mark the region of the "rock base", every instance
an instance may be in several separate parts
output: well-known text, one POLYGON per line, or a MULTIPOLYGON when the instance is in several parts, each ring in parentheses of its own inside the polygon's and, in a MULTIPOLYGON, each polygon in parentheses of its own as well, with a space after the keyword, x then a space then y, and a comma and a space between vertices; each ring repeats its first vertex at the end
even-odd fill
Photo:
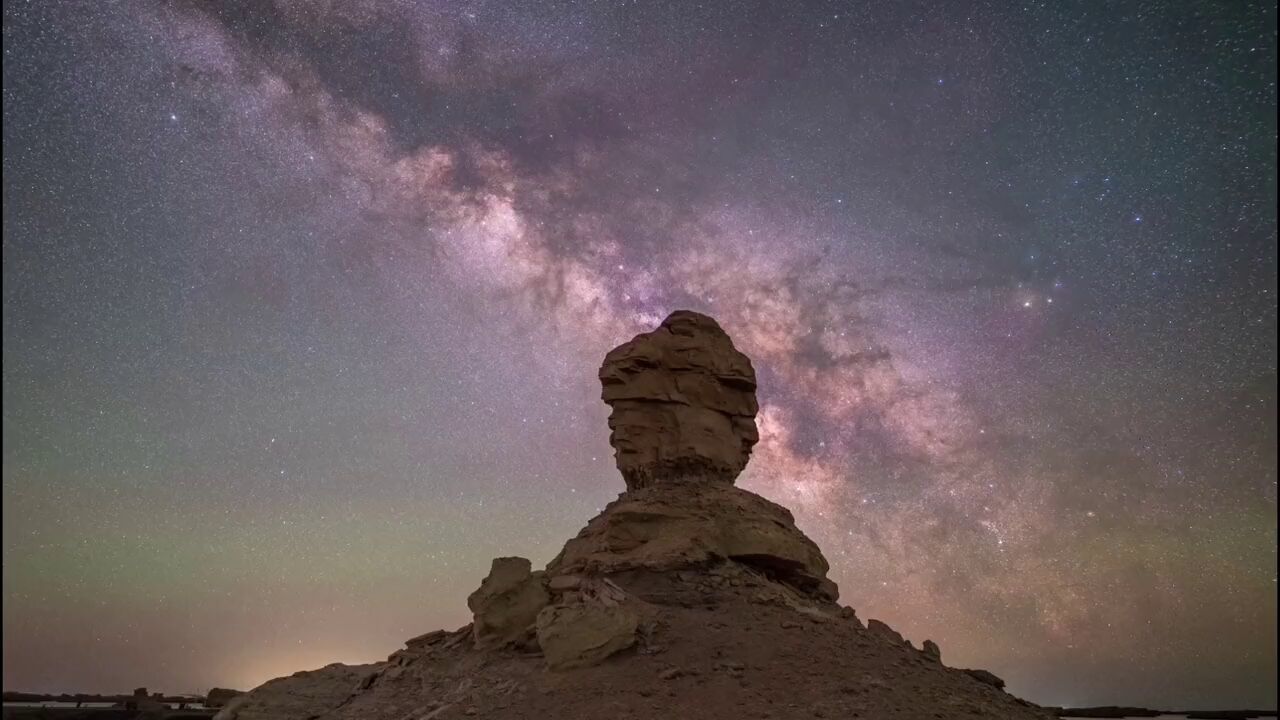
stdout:
MULTIPOLYGON (((639 612, 634 632, 614 614, 600 623, 580 617, 570 625, 599 629, 561 646, 549 641, 550 654, 525 652, 515 648, 476 648, 469 628, 420 636, 385 663, 338 673, 328 668, 299 682, 287 677, 253 691, 240 713, 227 708, 217 720, 446 720, 476 717, 497 720, 618 717, 634 720, 770 718, 774 720, 829 718, 1044 720, 1052 714, 1002 691, 994 674, 948 668, 934 656, 886 633, 865 629, 851 609, 814 601, 749 566, 729 561, 696 571, 623 573, 610 580, 622 594, 618 607, 639 612), (570 658, 601 650, 588 664, 548 669, 566 648, 570 658), (329 689, 321 693, 315 685, 329 677, 329 689)), ((561 619, 562 607, 547 614, 549 619, 561 619)), ((585 598, 581 607, 601 607, 585 598)))

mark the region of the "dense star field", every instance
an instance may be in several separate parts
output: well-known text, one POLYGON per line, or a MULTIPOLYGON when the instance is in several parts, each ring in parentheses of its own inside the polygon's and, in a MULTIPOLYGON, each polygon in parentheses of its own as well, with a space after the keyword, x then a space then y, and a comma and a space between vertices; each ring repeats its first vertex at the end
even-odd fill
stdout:
POLYGON ((244 688, 302 668, 381 659, 411 635, 469 621, 465 601, 497 555, 527 555, 539 566, 624 486, 613 464, 596 371, 606 351, 682 307, 713 314, 754 362, 761 382, 760 444, 739 484, 787 506, 830 559, 844 602, 920 641, 937 640, 949 665, 992 669, 1019 695, 1046 704, 1128 703, 1161 706, 1275 706, 1277 653, 1276 290, 1276 7, 1274 3, 833 3, 163 2, 6 2, 4 12, 3 687, 27 691, 244 688))

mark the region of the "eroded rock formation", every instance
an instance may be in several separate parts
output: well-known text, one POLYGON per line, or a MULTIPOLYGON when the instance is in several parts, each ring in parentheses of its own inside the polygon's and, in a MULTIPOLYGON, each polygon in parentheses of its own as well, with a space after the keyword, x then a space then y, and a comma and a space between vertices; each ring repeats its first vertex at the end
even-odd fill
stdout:
POLYGON ((585 572, 605 575, 632 570, 671 571, 733 559, 766 570, 779 580, 817 598, 835 602, 837 587, 826 576, 829 566, 818 547, 796 528, 793 516, 787 509, 733 485, 758 439, 755 423, 757 409, 755 369, 713 318, 689 311, 676 311, 652 332, 641 334, 608 353, 599 372, 603 400, 611 406, 610 440, 628 490, 592 520, 548 567, 548 574, 585 572))
POLYGON ((653 332, 641 334, 608 353, 599 372, 605 402, 610 405, 610 440, 628 491, 660 482, 693 481, 732 483, 745 466, 758 437, 754 419, 758 410, 755 374, 749 359, 735 348, 730 338, 713 318, 688 311, 675 311, 653 332))
POLYGON ((489 574, 478 589, 468 597, 467 604, 473 615, 473 634, 477 646, 498 646, 527 639, 532 635, 530 631, 539 613, 550 602, 544 571, 532 572, 530 560, 518 557, 501 557, 493 560, 489 574))
POLYGON ((634 646, 639 636, 645 607, 611 581, 571 576, 561 577, 577 581, 573 583, 562 582, 563 594, 560 602, 546 607, 538 614, 536 626, 538 643, 551 670, 561 670, 598 664, 613 654, 634 646))
POLYGON ((871 619, 864 628, 853 609, 841 606, 822 551, 798 529, 789 510, 734 485, 756 442, 756 378, 750 362, 714 319, 679 310, 654 329, 609 352, 599 372, 603 400, 611 406, 610 436, 626 489, 538 572, 526 558, 499 557, 468 602, 474 622, 454 632, 434 631, 411 639, 383 663, 354 667, 336 665, 275 680, 230 702, 216 720, 444 720, 461 717, 514 718, 626 716, 634 718, 843 717, 964 717, 1020 720, 1048 717, 1040 709, 1002 692, 1003 682, 986 671, 947 669, 931 640, 918 650, 888 625, 871 619))

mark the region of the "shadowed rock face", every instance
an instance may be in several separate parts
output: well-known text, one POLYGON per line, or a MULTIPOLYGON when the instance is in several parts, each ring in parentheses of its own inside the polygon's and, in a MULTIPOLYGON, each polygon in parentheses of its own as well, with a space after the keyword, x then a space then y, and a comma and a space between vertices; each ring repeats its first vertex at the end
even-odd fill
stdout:
POLYGON ((629 491, 668 481, 702 481, 732 484, 746 464, 758 437, 754 419, 758 410, 755 375, 749 359, 735 348, 730 338, 713 318, 689 311, 675 311, 653 332, 642 334, 608 353, 598 375, 603 386, 602 399, 613 408, 609 422, 617 463, 629 491))

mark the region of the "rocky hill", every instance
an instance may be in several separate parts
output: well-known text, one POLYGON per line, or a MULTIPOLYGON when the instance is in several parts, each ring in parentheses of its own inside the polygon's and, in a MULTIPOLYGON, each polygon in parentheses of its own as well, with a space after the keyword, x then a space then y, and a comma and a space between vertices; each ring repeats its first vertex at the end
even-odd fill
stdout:
POLYGON ((411 639, 384 662, 361 666, 332 665, 274 680, 232 701, 217 715, 217 720, 444 720, 450 718, 655 718, 954 718, 1025 719, 1051 717, 1051 713, 1003 692, 1003 682, 988 671, 948 668, 937 645, 926 640, 918 650, 885 624, 871 619, 864 626, 852 608, 841 606, 822 551, 796 527, 789 510, 733 485, 756 443, 756 378, 750 362, 711 317, 679 310, 655 329, 609 352, 600 371, 614 449, 627 490, 586 525, 542 571, 520 557, 498 558, 468 602, 474 622, 454 632, 434 631, 411 639))

